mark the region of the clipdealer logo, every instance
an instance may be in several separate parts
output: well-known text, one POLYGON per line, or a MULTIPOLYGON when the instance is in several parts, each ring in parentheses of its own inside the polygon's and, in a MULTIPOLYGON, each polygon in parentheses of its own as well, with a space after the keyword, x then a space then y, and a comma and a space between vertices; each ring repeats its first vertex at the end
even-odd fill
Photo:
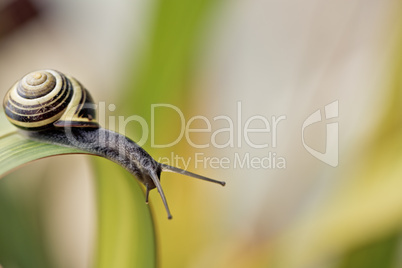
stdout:
POLYGON ((148 142, 152 148, 171 148, 184 140, 192 147, 196 149, 193 155, 185 158, 172 154, 155 160, 159 162, 185 169, 190 166, 210 168, 282 169, 286 168, 286 160, 284 156, 279 155, 276 151, 280 139, 278 130, 286 119, 286 115, 272 116, 268 117, 258 114, 246 116, 242 106, 242 102, 238 100, 235 110, 234 116, 218 115, 211 118, 201 115, 196 115, 190 118, 186 117, 180 108, 171 104, 165 103, 151 104, 150 122, 138 115, 126 116, 110 116, 106 119, 106 109, 113 113, 116 108, 114 104, 106 105, 104 101, 98 104, 99 123, 124 135, 129 124, 136 124, 140 129, 137 143, 141 146, 148 142), (178 123, 175 130, 177 135, 168 139, 158 140, 158 133, 162 133, 166 130, 160 128, 157 123, 162 118, 167 116, 167 120, 178 123), (208 148, 225 149, 229 148, 240 149, 247 148, 247 151, 241 150, 232 154, 221 157, 209 156, 200 150, 208 148))
MULTIPOLYGON (((243 112, 242 102, 238 101, 235 107, 235 116, 219 115, 211 118, 201 115, 197 115, 187 119, 179 107, 169 104, 163 103, 151 105, 151 115, 150 126, 147 120, 138 115, 134 115, 127 117, 110 115, 106 121, 106 102, 100 102, 97 106, 100 124, 125 135, 127 126, 134 122, 141 131, 137 143, 141 146, 148 142, 152 148, 172 148, 184 139, 191 147, 196 148, 193 156, 189 156, 185 159, 174 154, 156 159, 160 162, 186 169, 191 166, 206 168, 275 169, 283 169, 287 168, 286 157, 277 151, 281 138, 279 131, 287 119, 286 115, 273 116, 269 117, 257 114, 246 117, 243 112), (164 129, 159 129, 156 118, 162 118, 169 114, 168 120, 179 122, 178 128, 178 135, 169 140, 157 141, 157 133, 163 133, 164 129), (222 157, 208 156, 200 150, 206 148, 229 149, 227 148, 242 149, 231 154, 222 157)), ((301 129, 301 138, 303 147, 313 156, 319 160, 333 167, 338 167, 338 142, 339 123, 334 119, 339 117, 338 106, 338 100, 324 106, 324 111, 318 110, 311 114, 303 123, 301 129), (320 152, 307 144, 305 138, 305 130, 314 124, 326 124, 325 152, 320 152)), ((109 113, 115 111, 115 104, 108 104, 109 113)))
MULTIPOLYGON (((325 123, 321 113, 321 110, 317 110, 308 117, 304 122, 302 128, 302 143, 305 149, 312 155, 323 162, 333 167, 337 167, 339 163, 339 122, 330 122, 326 123, 326 141, 325 152, 322 153, 312 148, 306 144, 305 139, 304 132, 306 128, 314 124, 319 123, 325 123)), ((335 118, 338 118, 339 114, 339 101, 334 101, 324 107, 325 121, 335 118)))

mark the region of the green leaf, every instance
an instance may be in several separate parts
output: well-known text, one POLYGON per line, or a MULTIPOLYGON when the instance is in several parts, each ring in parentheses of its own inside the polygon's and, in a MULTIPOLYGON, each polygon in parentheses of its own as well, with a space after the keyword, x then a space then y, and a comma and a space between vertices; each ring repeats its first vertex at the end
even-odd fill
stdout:
POLYGON ((342 259, 341 264, 337 267, 342 268, 391 268, 396 267, 395 262, 397 255, 400 242, 400 237, 399 232, 389 235, 377 241, 373 241, 362 246, 350 252, 342 259))
MULTIPOLYGON (((95 181, 98 204, 98 235, 95 249, 97 254, 93 257, 97 267, 155 267, 156 258, 155 241, 152 219, 149 209, 145 202, 144 194, 133 176, 114 163, 104 159, 99 158, 94 161, 97 168, 95 181)), ((7 120, 4 113, 0 112, 0 177, 27 163, 41 158, 64 154, 85 153, 81 150, 31 141, 23 137, 7 120)), ((19 250, 16 249, 8 255, 13 256, 19 250)))
POLYGON ((0 112, 0 177, 1 177, 22 165, 26 164, 35 160, 51 156, 76 153, 84 153, 83 151, 76 149, 47 144, 28 140, 18 133, 17 129, 8 122, 3 112, 0 112))
MULTIPOLYGON (((41 233, 41 221, 38 211, 38 203, 34 202, 24 205, 24 200, 20 200, 18 195, 12 194, 8 189, 6 181, 2 181, 0 192, 0 213, 2 216, 0 222, 0 265, 20 267, 52 267, 51 262, 51 258, 46 250, 41 233)), ((82 153, 82 151, 74 149, 68 148, 31 141, 23 137, 14 126, 10 124, 6 118, 4 113, 0 111, 0 178, 21 166, 38 159, 56 155, 76 153, 82 153)))
POLYGON ((154 227, 150 211, 148 206, 145 202, 145 196, 138 183, 132 175, 120 168, 112 162, 99 158, 94 161, 96 168, 96 190, 98 198, 98 237, 95 261, 95 267, 101 268, 118 267, 156 267, 156 249, 154 231, 154 227))

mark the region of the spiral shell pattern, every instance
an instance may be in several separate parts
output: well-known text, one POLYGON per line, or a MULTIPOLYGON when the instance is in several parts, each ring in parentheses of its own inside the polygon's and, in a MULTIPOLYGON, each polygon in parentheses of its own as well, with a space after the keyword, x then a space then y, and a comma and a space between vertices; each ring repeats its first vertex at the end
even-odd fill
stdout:
MULTIPOLYGON (((69 119, 74 120, 76 116, 78 121, 89 121, 81 114, 79 119, 78 115, 83 105, 89 100, 93 102, 86 90, 82 87, 78 81, 54 70, 42 70, 30 73, 25 76, 11 88, 5 96, 3 104, 6 115, 11 122, 18 127, 28 130, 37 130, 47 128, 59 124, 58 126, 64 126, 64 121, 59 121, 69 114, 69 119)), ((92 120, 94 116, 91 111, 90 119, 92 120)))

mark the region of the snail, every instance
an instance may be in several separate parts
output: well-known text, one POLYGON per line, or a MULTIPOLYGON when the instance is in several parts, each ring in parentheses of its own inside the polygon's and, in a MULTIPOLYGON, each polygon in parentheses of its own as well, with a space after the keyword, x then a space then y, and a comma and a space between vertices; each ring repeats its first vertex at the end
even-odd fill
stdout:
POLYGON ((95 104, 89 92, 76 79, 54 70, 40 70, 25 75, 20 81, 16 82, 6 94, 3 103, 6 116, 11 123, 17 127, 23 135, 30 139, 42 142, 77 148, 92 154, 104 157, 122 166, 138 179, 146 188, 145 198, 148 204, 149 191, 157 187, 168 216, 168 220, 172 218, 160 181, 161 173, 165 171, 180 173, 195 178, 220 184, 224 186, 225 182, 212 179, 175 167, 157 162, 141 147, 133 141, 125 136, 101 127, 96 119, 95 104))

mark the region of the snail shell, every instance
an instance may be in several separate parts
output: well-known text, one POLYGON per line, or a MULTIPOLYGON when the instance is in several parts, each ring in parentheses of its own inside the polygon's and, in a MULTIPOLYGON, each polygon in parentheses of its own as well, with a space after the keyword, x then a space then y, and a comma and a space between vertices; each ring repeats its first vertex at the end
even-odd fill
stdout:
POLYGON ((96 115, 95 106, 92 98, 87 90, 75 79, 54 70, 41 70, 27 74, 11 88, 5 96, 3 104, 6 115, 12 124, 22 129, 35 131, 52 127, 88 127, 95 128, 100 127, 96 121, 96 115))

